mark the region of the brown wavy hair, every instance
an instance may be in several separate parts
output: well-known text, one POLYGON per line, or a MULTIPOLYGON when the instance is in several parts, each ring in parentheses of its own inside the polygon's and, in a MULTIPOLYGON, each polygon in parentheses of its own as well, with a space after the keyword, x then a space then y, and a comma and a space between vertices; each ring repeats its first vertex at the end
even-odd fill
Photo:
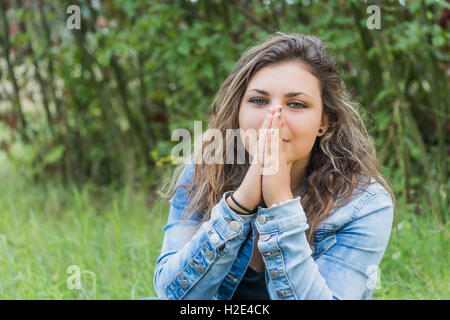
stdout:
MULTIPOLYGON (((374 140, 369 136, 360 113, 361 109, 358 104, 352 101, 338 72, 335 63, 326 52, 328 45, 315 36, 277 32, 267 38, 260 44, 250 48, 243 54, 232 71, 221 86, 210 106, 209 128, 219 129, 225 138, 227 129, 239 129, 238 117, 240 104, 252 76, 259 70, 270 64, 290 60, 299 61, 319 80, 324 113, 328 116, 329 127, 325 134, 317 138, 312 148, 311 155, 305 174, 307 188, 300 201, 305 212, 309 228, 306 232, 308 243, 312 247, 315 232, 320 222, 327 218, 332 210, 348 203, 354 195, 353 190, 364 190, 371 180, 366 178, 373 178, 382 185, 392 198, 395 207, 397 200, 387 180, 380 172, 380 166, 377 159, 374 140)), ((204 221, 209 220, 212 208, 220 201, 226 191, 235 190, 240 186, 250 164, 223 164, 214 162, 210 164, 202 163, 195 165, 195 173, 190 185, 178 185, 187 189, 190 201, 186 209, 186 218, 195 213, 200 213, 204 221)), ((182 165, 176 170, 165 197, 171 197, 176 190, 174 187, 177 177, 184 166, 182 165)), ((229 144, 215 155, 224 158, 229 144)), ((203 149, 212 142, 207 138, 202 140, 203 149)), ((197 153, 196 158, 203 156, 197 153)))

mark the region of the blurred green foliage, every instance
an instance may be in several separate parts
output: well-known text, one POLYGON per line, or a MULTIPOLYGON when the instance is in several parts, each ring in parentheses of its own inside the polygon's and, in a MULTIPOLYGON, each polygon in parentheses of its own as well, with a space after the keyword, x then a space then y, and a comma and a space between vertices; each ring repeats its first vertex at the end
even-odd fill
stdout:
POLYGON ((449 122, 449 3, 445 1, 418 0, 406 1, 322 1, 304 0, 276 1, 174 0, 170 1, 118 0, 91 1, 5 0, 0 5, 1 54, 0 59, 0 143, 3 150, 36 179, 60 176, 65 182, 107 184, 143 183, 154 187, 170 166, 170 150, 177 142, 171 141, 171 132, 177 128, 186 128, 193 132, 193 120, 202 120, 206 129, 207 110, 219 87, 243 52, 275 31, 313 34, 330 43, 330 50, 335 56, 345 82, 355 100, 361 104, 369 132, 375 139, 385 175, 390 177, 400 201, 417 203, 419 212, 421 206, 429 207, 434 215, 444 219, 448 216, 449 122), (73 4, 81 7, 81 29, 68 30, 66 23, 68 6, 73 4), (380 7, 381 29, 369 29, 367 7, 373 3, 380 7))

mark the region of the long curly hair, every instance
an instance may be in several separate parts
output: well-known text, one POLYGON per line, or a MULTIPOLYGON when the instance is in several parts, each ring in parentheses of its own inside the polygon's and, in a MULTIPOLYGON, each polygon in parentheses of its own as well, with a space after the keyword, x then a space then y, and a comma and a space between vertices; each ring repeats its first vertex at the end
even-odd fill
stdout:
MULTIPOLYGON (((369 136, 360 113, 359 105, 352 101, 338 72, 334 62, 326 52, 327 44, 314 36, 277 32, 267 38, 260 44, 250 48, 243 54, 232 71, 221 86, 210 107, 209 129, 219 129, 225 138, 227 129, 239 129, 238 117, 240 104, 252 76, 259 70, 270 64, 290 60, 299 61, 319 80, 324 113, 328 116, 329 127, 325 134, 317 138, 312 148, 310 160, 305 172, 306 190, 300 200, 306 215, 309 228, 306 232, 308 243, 312 247, 315 232, 321 221, 327 218, 332 210, 348 203, 354 195, 353 190, 363 190, 373 178, 381 184, 390 195, 396 207, 397 202, 394 194, 387 180, 380 172, 380 166, 377 159, 374 140, 369 136)), ((220 201, 225 192, 238 189, 249 167, 249 163, 239 164, 234 163, 230 164, 213 161, 210 165, 203 162, 195 164, 195 173, 190 185, 178 185, 187 189, 190 201, 185 211, 187 218, 193 214, 201 214, 203 221, 209 220, 212 208, 220 201)), ((175 182, 184 165, 181 165, 175 172, 167 192, 160 194, 170 198, 176 190, 175 182)), ((215 155, 224 158, 230 143, 215 155)), ((203 148, 212 142, 204 139, 200 142, 203 148)), ((203 155, 197 154, 194 159, 203 155)), ((237 146, 233 143, 230 148, 237 146)))

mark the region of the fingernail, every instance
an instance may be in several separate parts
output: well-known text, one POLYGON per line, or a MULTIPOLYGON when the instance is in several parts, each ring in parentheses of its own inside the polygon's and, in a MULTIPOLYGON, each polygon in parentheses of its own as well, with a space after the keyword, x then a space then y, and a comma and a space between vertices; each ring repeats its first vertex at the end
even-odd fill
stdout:
POLYGON ((280 107, 279 110, 280 114, 282 111, 282 107, 280 107))

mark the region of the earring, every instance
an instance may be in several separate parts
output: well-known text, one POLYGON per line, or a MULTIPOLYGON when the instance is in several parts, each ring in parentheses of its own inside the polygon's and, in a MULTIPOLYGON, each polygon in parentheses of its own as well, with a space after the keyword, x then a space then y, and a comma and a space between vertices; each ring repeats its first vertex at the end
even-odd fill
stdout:
POLYGON ((323 129, 319 129, 319 133, 323 133, 323 129))

